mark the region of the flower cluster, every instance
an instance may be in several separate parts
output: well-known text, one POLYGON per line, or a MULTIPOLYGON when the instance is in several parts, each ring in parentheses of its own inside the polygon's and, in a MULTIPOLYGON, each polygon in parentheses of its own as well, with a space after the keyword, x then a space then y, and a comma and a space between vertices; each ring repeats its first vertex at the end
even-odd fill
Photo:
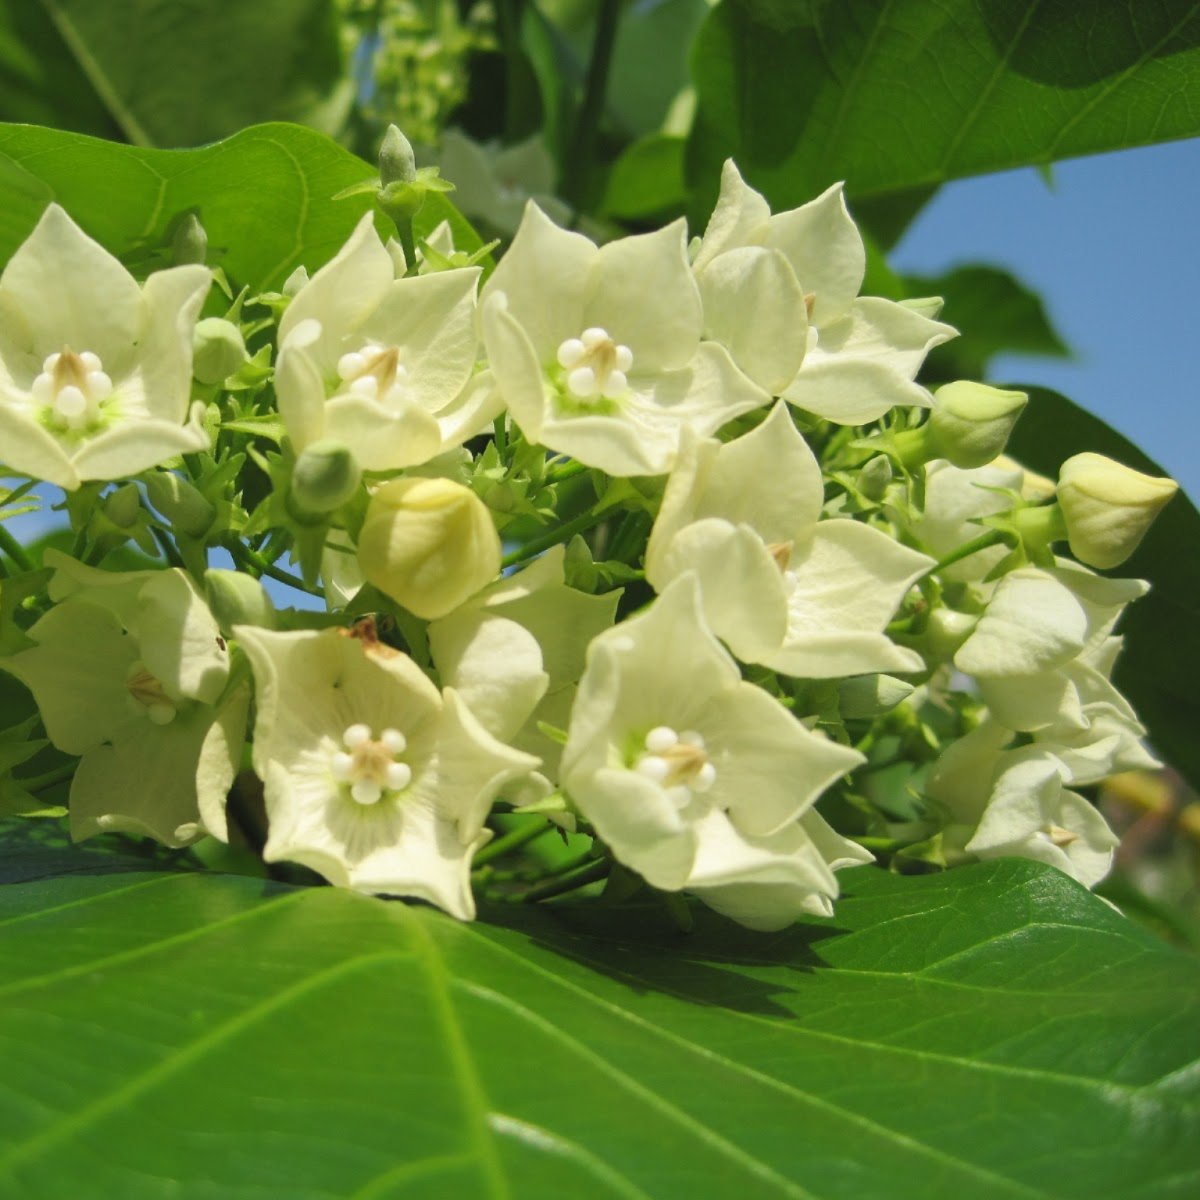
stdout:
POLYGON ((383 240, 370 214, 320 270, 294 273, 279 293, 227 300, 197 264, 158 269, 141 283, 54 204, 0 275, 0 451, 6 475, 66 489, 77 543, 4 580, 0 665, 32 691, 48 741, 74 759, 68 809, 75 838, 115 829, 182 847, 203 839, 260 841, 264 861, 302 864, 338 886, 424 899, 466 920, 478 894, 531 900, 605 882, 611 894, 685 892, 755 930, 831 911, 840 867, 872 861, 871 847, 924 870, 1007 853, 1042 860, 1093 886, 1109 869, 1116 839, 1079 789, 1152 761, 1136 716, 1111 681, 1121 611, 1146 585, 1098 574, 1125 561, 1175 486, 1086 453, 1064 463, 1057 486, 1002 456, 1026 397, 965 380, 930 391, 915 381, 928 352, 957 332, 938 320, 940 301, 864 297, 865 248, 838 187, 779 215, 726 163, 718 205, 702 236, 690 241, 684 222, 598 245, 528 201, 498 266, 454 242, 445 225, 418 245, 405 219, 427 178, 400 158, 386 189, 401 239, 383 240), (286 609, 262 587, 272 577, 308 594, 309 604, 286 609))

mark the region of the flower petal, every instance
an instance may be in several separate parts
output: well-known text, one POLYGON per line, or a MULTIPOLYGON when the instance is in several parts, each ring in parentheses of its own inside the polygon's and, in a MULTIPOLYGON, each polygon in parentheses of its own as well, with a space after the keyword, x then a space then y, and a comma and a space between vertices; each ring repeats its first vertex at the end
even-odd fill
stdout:
POLYGON ((797 407, 841 425, 864 425, 875 421, 897 406, 930 407, 932 402, 928 392, 882 362, 866 359, 829 357, 821 358, 810 352, 797 376, 782 393, 783 398, 797 407))
POLYGON ((767 201, 756 191, 745 183, 733 159, 726 159, 723 165, 718 200, 707 225, 693 264, 695 270, 700 273, 719 255, 734 248, 761 244, 766 235, 770 211, 767 201))

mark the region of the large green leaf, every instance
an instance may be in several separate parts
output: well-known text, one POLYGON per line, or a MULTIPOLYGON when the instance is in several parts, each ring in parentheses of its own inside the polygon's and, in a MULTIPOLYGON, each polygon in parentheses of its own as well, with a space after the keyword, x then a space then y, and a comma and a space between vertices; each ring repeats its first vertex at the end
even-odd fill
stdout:
POLYGON ((968 175, 1200 134, 1200 4, 1191 0, 938 0, 723 0, 700 33, 692 62, 700 102, 691 148, 691 177, 711 202, 721 159, 732 154, 752 182, 780 208, 796 205, 841 178, 854 196, 901 192, 968 175))
MULTIPOLYGON (((81 132, 102 132, 95 123, 106 112, 130 141, 144 145, 193 146, 230 135, 246 125, 267 120, 298 120, 333 133, 343 124, 352 96, 352 85, 346 76, 335 4, 330 0, 256 0, 252 3, 218 4, 203 0, 0 0, 0 24, 17 23, 40 30, 51 22, 60 41, 44 40, 59 62, 64 46, 74 64, 47 76, 44 103, 59 117, 53 122, 81 132), (57 87, 71 73, 82 73, 87 83, 75 90, 104 105, 69 104, 57 87)), ((22 119, 18 113, 5 111, 5 119, 22 119)))
MULTIPOLYGON (((30 231, 49 200, 57 200, 94 237, 117 254, 128 254, 145 241, 161 241, 176 214, 196 209, 209 237, 210 262, 223 268, 234 282, 258 289, 278 285, 301 263, 314 270, 335 253, 372 201, 364 195, 329 203, 337 192, 376 173, 374 169, 320 133, 295 125, 269 124, 249 128, 213 146, 183 151, 144 149, 34 126, 0 125, 0 185, 6 197, 0 208, 0 264, 6 260, 30 231)), ((430 195, 417 218, 418 233, 427 233, 442 218, 451 220, 459 248, 472 249, 480 245, 472 229, 442 196, 430 195)))
MULTIPOLYGON (((1127 640, 1114 677, 1149 728, 1152 742, 1163 757, 1200 787, 1200 622, 1200 513, 1182 492, 1164 508, 1134 556, 1113 573, 1147 580, 1153 585, 1149 594, 1131 606, 1120 627, 1127 640)), ((1104 454, 1136 469, 1160 476, 1166 472, 1127 439, 1058 393, 1042 388, 1017 385, 1030 393, 1030 402, 1018 423, 1008 449, 1025 464, 1054 478, 1066 457, 1086 451, 1104 454)))
POLYGON ((754 935, 709 917, 691 937, 666 929, 653 910, 557 909, 464 926, 435 912, 325 888, 297 889, 240 877, 123 870, 101 858, 27 855, 15 860, 17 882, 0 888, 0 1193, 16 1196, 211 1197, 459 1197, 824 1200, 1069 1197, 1130 1200, 1193 1195, 1200 1178, 1200 963, 1161 945, 1051 868, 1009 860, 913 879, 860 868, 833 921, 809 921, 780 935, 754 935))
POLYGON ((120 131, 92 87, 43 6, 26 0, 0 0, 0 120, 53 125, 101 136, 120 136, 120 131))

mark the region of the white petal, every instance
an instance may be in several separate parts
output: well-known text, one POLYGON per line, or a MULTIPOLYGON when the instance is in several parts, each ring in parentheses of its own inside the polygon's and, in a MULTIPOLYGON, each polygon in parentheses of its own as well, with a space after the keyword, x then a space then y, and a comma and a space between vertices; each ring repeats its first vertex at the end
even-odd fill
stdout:
POLYGON ((930 393, 884 363, 867 359, 829 357, 823 358, 810 354, 796 377, 781 394, 785 399, 797 407, 841 425, 863 425, 876 421, 894 407, 931 407, 930 393))
POLYGON ((718 200, 706 228, 693 264, 697 272, 703 271, 716 256, 736 247, 761 244, 766 235, 770 210, 766 200, 756 191, 745 183, 733 159, 727 159, 723 165, 718 200))

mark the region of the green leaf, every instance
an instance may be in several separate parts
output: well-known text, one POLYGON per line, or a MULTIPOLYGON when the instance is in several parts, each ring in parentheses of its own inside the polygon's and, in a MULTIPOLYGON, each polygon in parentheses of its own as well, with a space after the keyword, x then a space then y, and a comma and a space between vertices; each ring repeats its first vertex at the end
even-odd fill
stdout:
POLYGON ((608 216, 628 220, 647 219, 682 211, 687 194, 683 176, 684 140, 680 138, 662 134, 654 134, 634 142, 615 162, 608 179, 603 209, 608 216))
POLYGON ((119 136, 120 130, 107 112, 43 6, 26 0, 0 0, 0 120, 58 126, 101 136, 119 136))
MULTIPOLYGON (((1149 594, 1130 606, 1118 631, 1125 634, 1125 647, 1117 663, 1115 680, 1147 726, 1154 747, 1167 762, 1200 787, 1200 745, 1195 734, 1200 727, 1200 559, 1195 552, 1200 543, 1200 514, 1186 495, 1180 491, 1158 517, 1137 552, 1113 573, 1148 580, 1152 586, 1149 594)), ((1053 390, 1016 384, 1031 396, 1010 441, 1009 453, 1032 469, 1056 479, 1059 465, 1073 454, 1089 451, 1104 454, 1138 470, 1159 476, 1167 473, 1126 438, 1053 390)))
POLYGON ((1200 6, 1193 0, 1089 0, 889 0, 725 0, 711 14, 697 40, 692 63, 699 103, 690 151, 689 176, 712 203, 721 160, 730 155, 777 209, 798 205, 840 178, 854 197, 902 192, 959 177, 1200 134, 1200 6))
MULTIPOLYGON (((270 124, 251 127, 216 145, 185 151, 168 151, 126 146, 62 131, 25 126, 0 125, 0 182, 6 201, 0 208, 0 262, 6 262, 52 199, 62 204, 89 234, 120 256, 163 242, 173 218, 194 208, 208 235, 210 264, 222 267, 231 280, 257 291, 279 286, 299 263, 313 271, 334 255, 371 203, 369 196, 329 203, 337 192, 377 172, 323 134, 295 125, 270 124)), ((441 219, 450 219, 458 248, 470 251, 481 245, 476 234, 444 197, 430 194, 415 221, 417 236, 427 236, 441 219)), ((377 225, 384 236, 395 231, 381 216, 377 225)))
MULTIPOLYGON (((171 147, 192 146, 224 137, 257 120, 296 120, 333 133, 345 123, 354 91, 345 73, 336 5, 330 0, 260 0, 239 4, 215 4, 206 0, 43 0, 40 5, 93 91, 127 138, 136 144, 171 147)), ((74 114, 67 109, 62 125, 84 132, 98 132, 95 110, 74 114)), ((30 9, 29 0, 7 0, 4 9, 30 9)), ((57 97, 46 97, 58 113, 63 111, 57 97)))
POLYGON ((932 1198, 1134 1200, 1195 1194, 1199 1132, 1200 964, 1155 940, 1051 868, 1000 860, 938 876, 900 877, 859 869, 833 921, 808 921, 783 934, 754 935, 699 912, 695 934, 682 937, 660 910, 587 907, 509 913, 504 923, 462 925, 436 912, 327 888, 301 889, 244 877, 123 870, 115 858, 45 853, 9 860, 11 884, 0 889, 0 1028, 6 1076, 0 1095, 0 1180, 5 1194, 28 1196, 221 1197, 519 1197, 523 1200, 656 1200, 932 1198))
POLYGON ((1002 352, 1052 357, 1069 357, 1070 352, 1053 327, 1040 296, 1007 271, 987 265, 965 265, 937 277, 909 276, 905 281, 908 296, 941 296, 945 301, 944 318, 962 330, 961 336, 937 348, 930 356, 922 382, 929 383, 955 379, 983 379, 991 359, 1002 352))

